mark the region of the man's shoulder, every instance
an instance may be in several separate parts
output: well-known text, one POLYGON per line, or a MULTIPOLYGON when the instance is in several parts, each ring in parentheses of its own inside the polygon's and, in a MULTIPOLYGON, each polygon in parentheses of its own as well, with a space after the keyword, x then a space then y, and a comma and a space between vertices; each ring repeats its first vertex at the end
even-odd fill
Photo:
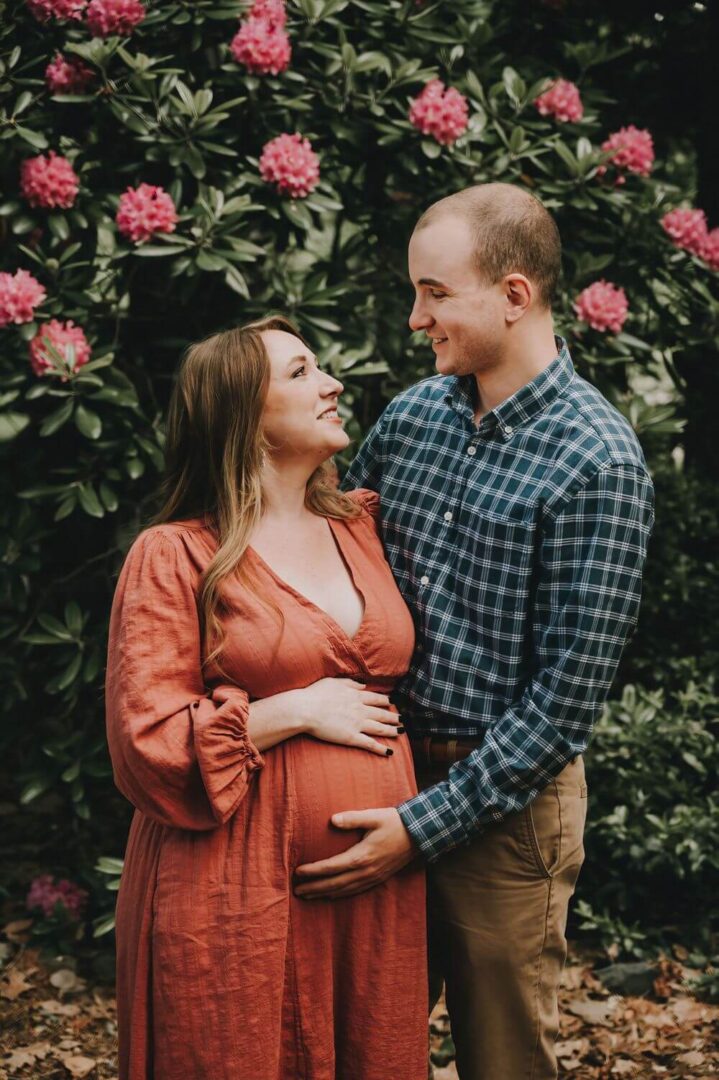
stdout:
POLYGON ((434 375, 413 384, 395 396, 385 409, 384 416, 387 422, 416 418, 426 421, 429 415, 434 413, 437 419, 451 415, 446 399, 456 383, 456 378, 434 375))
POLYGON ((646 464, 640 443, 628 420, 607 400, 597 388, 576 374, 565 392, 555 403, 546 419, 550 426, 556 425, 561 438, 562 455, 579 455, 586 458, 598 468, 624 465, 646 470, 646 464))

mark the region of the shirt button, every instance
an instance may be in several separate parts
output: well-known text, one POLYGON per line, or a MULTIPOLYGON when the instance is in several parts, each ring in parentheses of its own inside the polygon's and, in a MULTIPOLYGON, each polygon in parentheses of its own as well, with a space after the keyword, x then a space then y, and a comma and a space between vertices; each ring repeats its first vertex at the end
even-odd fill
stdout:
POLYGON ((445 521, 449 522, 452 520, 453 516, 452 512, 448 511, 444 513, 444 517, 445 521))
POLYGON ((505 425, 505 426, 504 430, 506 435, 511 435, 513 432, 513 427, 509 425, 505 425))
POLYGON ((467 454, 470 456, 474 456, 476 453, 476 448, 474 445, 470 445, 467 449, 467 454))
POLYGON ((420 582, 423 586, 429 584, 429 576, 425 575, 421 577, 420 582))

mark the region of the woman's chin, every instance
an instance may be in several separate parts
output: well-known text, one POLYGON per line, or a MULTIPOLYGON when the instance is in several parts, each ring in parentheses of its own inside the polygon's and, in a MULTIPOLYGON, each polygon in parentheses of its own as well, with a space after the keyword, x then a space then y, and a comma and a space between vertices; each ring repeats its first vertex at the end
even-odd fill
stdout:
POLYGON ((327 456, 329 457, 338 452, 345 449, 350 444, 351 440, 345 431, 338 426, 336 432, 333 433, 331 441, 328 440, 327 456))

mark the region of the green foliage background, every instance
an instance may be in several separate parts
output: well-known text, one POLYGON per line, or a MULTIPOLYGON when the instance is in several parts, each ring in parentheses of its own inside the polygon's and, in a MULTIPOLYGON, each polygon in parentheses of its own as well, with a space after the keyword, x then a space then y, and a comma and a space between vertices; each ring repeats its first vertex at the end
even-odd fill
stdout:
MULTIPOLYGON (((9 804, 23 806, 22 825, 6 842, 14 854, 5 891, 17 897, 37 870, 65 873, 95 889, 91 915, 107 909, 96 859, 122 852, 129 811, 113 790, 103 731, 102 686, 107 620, 116 572, 129 543, 149 515, 162 459, 162 414, 182 347, 210 332, 277 309, 293 317, 346 387, 341 406, 357 440, 396 390, 432 372, 432 353, 406 326, 412 299, 405 267, 406 242, 419 213, 433 200, 472 183, 500 180, 529 186, 555 214, 565 243, 564 274, 555 317, 579 367, 629 416, 644 443, 659 484, 659 516, 642 623, 619 682, 641 681, 607 712, 590 766, 596 780, 581 912, 596 931, 652 916, 646 905, 660 882, 667 900, 653 920, 660 928, 686 919, 677 898, 689 890, 707 928, 718 862, 709 853, 716 830, 717 699, 710 681, 718 648, 711 635, 719 608, 715 541, 719 514, 708 471, 713 419, 707 403, 717 388, 717 274, 669 242, 658 223, 665 210, 701 199, 716 226, 706 133, 694 113, 679 124, 676 99, 660 78, 661 59, 684 43, 689 83, 709 69, 710 13, 700 4, 676 4, 657 22, 653 5, 592 4, 490 0, 416 3, 410 0, 290 0, 288 28, 294 52, 289 70, 278 77, 248 76, 227 49, 246 5, 226 0, 150 2, 146 20, 129 39, 91 40, 81 24, 38 24, 20 1, 0 4, 0 270, 29 269, 48 290, 38 316, 76 320, 93 343, 93 360, 68 381, 32 375, 26 354, 35 325, 0 330, 0 429, 6 459, 0 508, 2 676, 0 747, 9 804), (261 181, 257 159, 269 138, 296 130, 308 137, 321 160, 321 184, 309 197, 292 203, 261 181), (181 215, 176 232, 136 248, 119 235, 113 219, 120 193, 144 180, 169 190, 181 215), (81 194, 69 211, 31 210, 18 194, 19 164, 49 147, 68 157, 81 177, 81 194), (437 75, 470 98, 468 133, 449 149, 419 134, 407 120, 409 101, 437 75), (630 175, 622 187, 598 176, 602 140, 628 123, 652 127, 658 160, 650 180, 630 175), (576 321, 571 303, 581 289, 602 276, 626 288, 631 310, 624 334, 599 334, 576 321), (42 73, 57 48, 82 57, 98 74, 86 95, 48 95, 42 73), (580 125, 540 117, 532 102, 550 76, 578 82, 586 112, 580 125)), ((641 948, 630 934, 626 952, 641 948)))

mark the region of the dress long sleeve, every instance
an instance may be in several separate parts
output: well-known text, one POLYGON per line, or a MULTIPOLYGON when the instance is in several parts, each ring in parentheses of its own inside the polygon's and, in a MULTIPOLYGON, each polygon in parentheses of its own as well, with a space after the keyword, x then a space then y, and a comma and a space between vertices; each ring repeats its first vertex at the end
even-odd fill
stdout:
POLYGON ((177 534, 161 526, 143 533, 131 548, 119 578, 111 613, 106 689, 107 732, 116 786, 140 812, 164 825, 195 830, 210 830, 230 819, 241 801, 254 772, 264 764, 261 756, 248 737, 247 724, 249 703, 247 694, 237 685, 205 686, 201 665, 202 646, 196 596, 198 573, 177 534))

